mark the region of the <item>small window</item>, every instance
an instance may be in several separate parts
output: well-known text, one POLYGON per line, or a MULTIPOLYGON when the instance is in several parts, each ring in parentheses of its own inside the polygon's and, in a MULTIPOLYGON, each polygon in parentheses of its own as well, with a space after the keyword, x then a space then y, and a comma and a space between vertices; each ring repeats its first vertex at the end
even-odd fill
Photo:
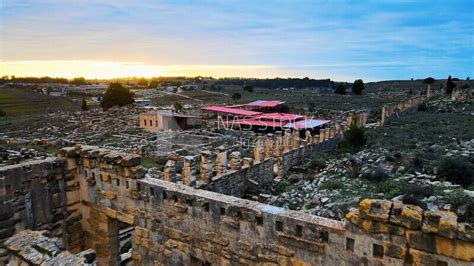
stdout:
POLYGON ((447 262, 438 260, 436 264, 436 266, 448 266, 448 263, 447 262))
POLYGON ((149 187, 149 191, 150 195, 152 195, 153 197, 154 193, 154 188, 153 187, 149 187))
POLYGON ((167 195, 166 191, 163 191, 162 193, 162 197, 163 199, 167 199, 167 195))
POLYGON ((383 246, 377 244, 373 244, 373 257, 378 258, 383 258, 383 255, 384 251, 383 246))
POLYGON ((130 181, 126 180, 126 189, 129 189, 129 182, 130 181))
POLYGON ((136 185, 137 191, 141 191, 141 184, 137 182, 136 185))
POLYGON ((95 176, 95 172, 92 172, 92 178, 94 178, 95 180, 96 174, 95 176))
POLYGON ((227 210, 223 207, 221 207, 220 210, 220 215, 225 215, 226 211, 227 210))
POLYGON ((108 176, 108 183, 111 184, 112 182, 112 178, 109 174, 108 176))
POLYGON ((302 237, 303 235, 303 227, 300 225, 296 225, 296 229, 295 233, 297 237, 302 237))
POLYGON ((147 121, 148 120, 144 119, 144 126, 147 126, 147 121))
POLYGON ((283 222, 281 221, 276 221, 276 230, 280 232, 284 231, 283 230, 283 222))
POLYGON ((5 185, 5 194, 8 195, 12 194, 12 186, 10 184, 6 184, 8 185, 5 185))
POLYGON ((85 169, 84 173, 84 177, 88 177, 88 173, 85 169))
POLYGON ((205 202, 207 203, 205 203, 202 205, 205 212, 209 212, 209 203, 205 202))
POLYGON ((115 179, 115 184, 116 186, 120 186, 120 179, 116 178, 118 179, 115 179))
POLYGON ((259 216, 257 216, 256 219, 257 225, 262 226, 263 224, 263 217, 259 216))
POLYGON ((355 243, 354 239, 348 238, 346 238, 346 250, 353 252, 354 252, 354 249, 355 243))
POLYGON ((324 243, 328 243, 329 241, 329 233, 326 231, 322 231, 320 235, 321 235, 321 238, 324 243))
POLYGON ((150 126, 153 126, 152 120, 148 121, 150 122, 150 126))

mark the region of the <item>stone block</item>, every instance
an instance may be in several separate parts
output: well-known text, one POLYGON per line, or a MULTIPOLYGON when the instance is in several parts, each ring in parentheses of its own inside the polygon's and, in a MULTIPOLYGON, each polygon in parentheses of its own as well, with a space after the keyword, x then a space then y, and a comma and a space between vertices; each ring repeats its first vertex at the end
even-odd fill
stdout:
POLYGON ((414 248, 420 250, 421 250, 432 253, 436 253, 436 242, 435 235, 430 233, 424 233, 420 231, 408 230, 406 230, 406 238, 408 242, 410 248, 414 248))
POLYGON ((420 265, 420 266, 424 265, 428 266, 429 265, 436 265, 437 261, 437 259, 433 255, 410 247, 408 251, 409 254, 412 260, 412 265, 416 266, 420 265))
POLYGON ((120 162, 121 167, 122 166, 129 167, 136 166, 140 165, 141 161, 141 156, 133 154, 128 154, 124 156, 123 156, 120 162))
POLYGON ((455 238, 457 231, 457 216, 454 212, 448 211, 424 211, 424 217, 423 224, 421 230, 426 233, 433 233, 450 238, 455 238))
POLYGON ((462 240, 470 242, 474 242, 474 227, 472 224, 466 223, 458 223, 457 233, 457 237, 462 240))
POLYGON ((386 256, 399 259, 404 260, 406 256, 407 252, 407 246, 403 246, 397 245, 393 243, 390 241, 384 241, 383 243, 384 251, 384 255, 386 255, 386 256))
POLYGON ((440 236, 436 236, 436 252, 441 255, 461 260, 474 262, 474 243, 470 243, 465 241, 451 239, 440 236))
POLYGON ((389 218, 391 206, 392 206, 392 202, 387 200, 367 199, 363 199, 359 204, 359 212, 362 218, 379 221, 387 222, 389 218))
POLYGON ((389 222, 394 224, 403 226, 409 229, 418 229, 422 226, 423 210, 419 206, 404 204, 399 201, 394 201, 390 214, 389 222))

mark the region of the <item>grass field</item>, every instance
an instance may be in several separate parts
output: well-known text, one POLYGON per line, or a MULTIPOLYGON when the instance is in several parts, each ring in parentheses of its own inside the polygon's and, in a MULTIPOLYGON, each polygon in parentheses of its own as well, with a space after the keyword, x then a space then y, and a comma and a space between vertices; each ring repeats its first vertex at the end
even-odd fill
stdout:
POLYGON ((75 111, 80 109, 79 105, 74 103, 69 99, 62 97, 54 97, 41 94, 28 89, 14 88, 0 88, 0 109, 6 112, 7 116, 6 117, 41 113, 61 111, 75 111))

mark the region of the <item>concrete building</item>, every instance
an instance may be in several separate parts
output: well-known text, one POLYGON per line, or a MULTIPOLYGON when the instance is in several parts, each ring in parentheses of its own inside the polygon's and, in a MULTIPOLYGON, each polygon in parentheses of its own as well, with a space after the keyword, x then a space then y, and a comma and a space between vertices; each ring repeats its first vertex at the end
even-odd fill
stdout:
POLYGON ((153 112, 147 112, 139 114, 139 121, 140 127, 148 130, 153 132, 159 130, 182 130, 199 127, 202 125, 202 118, 199 116, 188 115, 171 112, 162 112, 157 111, 153 112))

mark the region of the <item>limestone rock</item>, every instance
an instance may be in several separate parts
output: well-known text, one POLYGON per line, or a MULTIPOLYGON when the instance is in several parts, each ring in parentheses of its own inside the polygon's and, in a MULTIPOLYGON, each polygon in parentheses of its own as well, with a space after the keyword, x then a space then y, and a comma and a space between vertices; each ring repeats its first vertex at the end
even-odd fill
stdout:
POLYGON ((389 222, 395 224, 403 226, 410 229, 418 229, 422 226, 423 210, 419 206, 404 204, 399 201, 394 201, 390 216, 389 222))
POLYGON ((359 210, 361 217, 379 221, 387 222, 389 218, 391 206, 392 206, 392 202, 387 200, 383 200, 363 199, 359 204, 359 210))
POLYGON ((421 230, 426 233, 434 233, 450 238, 455 238, 457 229, 457 216, 454 212, 446 211, 424 211, 424 221, 421 230))

